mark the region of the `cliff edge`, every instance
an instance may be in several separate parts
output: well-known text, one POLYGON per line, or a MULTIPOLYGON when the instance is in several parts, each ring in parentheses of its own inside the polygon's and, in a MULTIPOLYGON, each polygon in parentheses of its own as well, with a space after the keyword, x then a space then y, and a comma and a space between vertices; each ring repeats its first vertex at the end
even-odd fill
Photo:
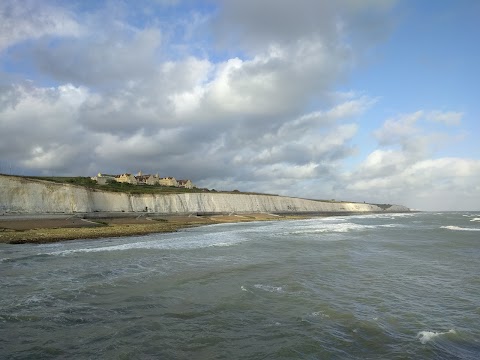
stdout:
POLYGON ((329 212, 338 213, 361 212, 409 212, 408 208, 400 205, 380 206, 372 204, 341 202, 329 202, 279 196, 266 195, 212 193, 147 194, 133 194, 110 192, 90 189, 78 186, 5 175, 0 175, 0 213, 22 213, 27 214, 50 213, 126 212, 152 212, 166 214, 204 213, 228 213, 232 212, 243 213, 261 212, 276 213, 316 213, 329 212))

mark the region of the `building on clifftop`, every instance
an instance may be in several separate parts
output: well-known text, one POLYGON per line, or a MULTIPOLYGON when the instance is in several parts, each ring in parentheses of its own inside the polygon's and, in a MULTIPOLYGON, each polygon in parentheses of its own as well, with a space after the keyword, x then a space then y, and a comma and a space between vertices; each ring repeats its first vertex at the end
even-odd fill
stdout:
POLYGON ((117 175, 115 177, 115 181, 122 183, 128 183, 136 185, 137 183, 137 181, 134 175, 127 173, 123 173, 125 174, 117 175))
POLYGON ((146 174, 142 174, 141 170, 135 177, 138 185, 158 185, 159 183, 159 178, 158 174, 154 175, 146 174))
POLYGON ((99 173, 98 172, 97 176, 93 177, 90 178, 95 181, 100 185, 105 185, 109 182, 107 181, 116 181, 115 176, 116 175, 110 175, 99 173))
POLYGON ((169 186, 178 187, 178 183, 176 179, 173 177, 165 177, 159 179, 159 184, 165 186, 169 186))
POLYGON ((186 179, 188 180, 177 180, 178 186, 179 187, 189 189, 193 189, 194 187, 193 182, 192 184, 191 180, 186 179))

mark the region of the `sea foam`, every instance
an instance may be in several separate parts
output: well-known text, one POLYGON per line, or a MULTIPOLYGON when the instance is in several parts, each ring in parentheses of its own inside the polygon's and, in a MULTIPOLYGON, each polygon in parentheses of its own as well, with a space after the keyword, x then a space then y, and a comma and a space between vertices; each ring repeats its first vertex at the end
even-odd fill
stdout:
POLYGON ((164 239, 145 241, 136 242, 118 245, 107 246, 54 251, 49 253, 37 254, 40 255, 59 255, 63 256, 78 253, 93 253, 98 252, 121 251, 136 249, 167 250, 190 250, 213 247, 222 247, 233 246, 248 240, 247 239, 234 233, 218 233, 213 236, 204 235, 196 236, 190 239, 164 239))
POLYGON ((441 226, 440 228, 456 231, 480 231, 480 228, 469 228, 454 226, 441 226))
POLYGON ((370 230, 380 228, 391 228, 404 227, 404 225, 398 224, 389 224, 371 225, 367 225, 357 224, 349 222, 337 223, 324 223, 322 222, 300 228, 300 230, 293 231, 289 231, 282 234, 283 235, 301 235, 305 234, 326 233, 345 233, 349 232, 370 230))
POLYGON ((417 334, 417 337, 423 345, 430 341, 434 339, 439 336, 447 334, 454 334, 457 332, 456 331, 452 329, 448 330, 450 331, 444 332, 423 331, 422 331, 417 334))
POLYGON ((261 290, 273 293, 283 293, 284 291, 284 289, 280 286, 276 286, 260 284, 255 284, 254 287, 261 290))
POLYGON ((284 234, 287 235, 299 235, 311 233, 342 233, 346 232, 363 230, 376 228, 378 226, 370 225, 363 225, 351 223, 347 222, 348 223, 323 223, 317 224, 310 226, 306 226, 296 231, 290 231, 284 234))

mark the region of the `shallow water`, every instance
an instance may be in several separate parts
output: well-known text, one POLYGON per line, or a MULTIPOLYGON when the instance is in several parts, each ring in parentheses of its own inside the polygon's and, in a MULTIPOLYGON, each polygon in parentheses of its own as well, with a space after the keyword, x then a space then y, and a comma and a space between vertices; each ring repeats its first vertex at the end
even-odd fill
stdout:
POLYGON ((170 234, 159 234, 137 237, 67 242, 48 245, 0 245, 0 359, 58 358, 79 359, 90 358, 153 359, 311 359, 338 358, 347 359, 370 358, 408 359, 480 359, 480 213, 417 213, 339 217, 294 221, 229 224, 200 227, 170 234))

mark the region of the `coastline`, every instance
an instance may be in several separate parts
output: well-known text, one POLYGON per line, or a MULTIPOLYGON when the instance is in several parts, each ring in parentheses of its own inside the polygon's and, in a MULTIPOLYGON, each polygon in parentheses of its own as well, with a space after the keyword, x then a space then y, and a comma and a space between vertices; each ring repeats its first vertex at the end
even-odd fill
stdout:
POLYGON ((41 244, 84 239, 93 239, 113 237, 135 236, 156 233, 176 232, 181 229, 212 224, 260 221, 277 221, 306 219, 325 215, 310 216, 303 214, 297 214, 282 215, 259 213, 252 213, 248 214, 241 214, 198 216, 187 215, 183 216, 174 215, 160 216, 110 217, 87 218, 72 216, 57 216, 45 217, 37 216, 0 217, 0 243, 11 244, 41 244))

